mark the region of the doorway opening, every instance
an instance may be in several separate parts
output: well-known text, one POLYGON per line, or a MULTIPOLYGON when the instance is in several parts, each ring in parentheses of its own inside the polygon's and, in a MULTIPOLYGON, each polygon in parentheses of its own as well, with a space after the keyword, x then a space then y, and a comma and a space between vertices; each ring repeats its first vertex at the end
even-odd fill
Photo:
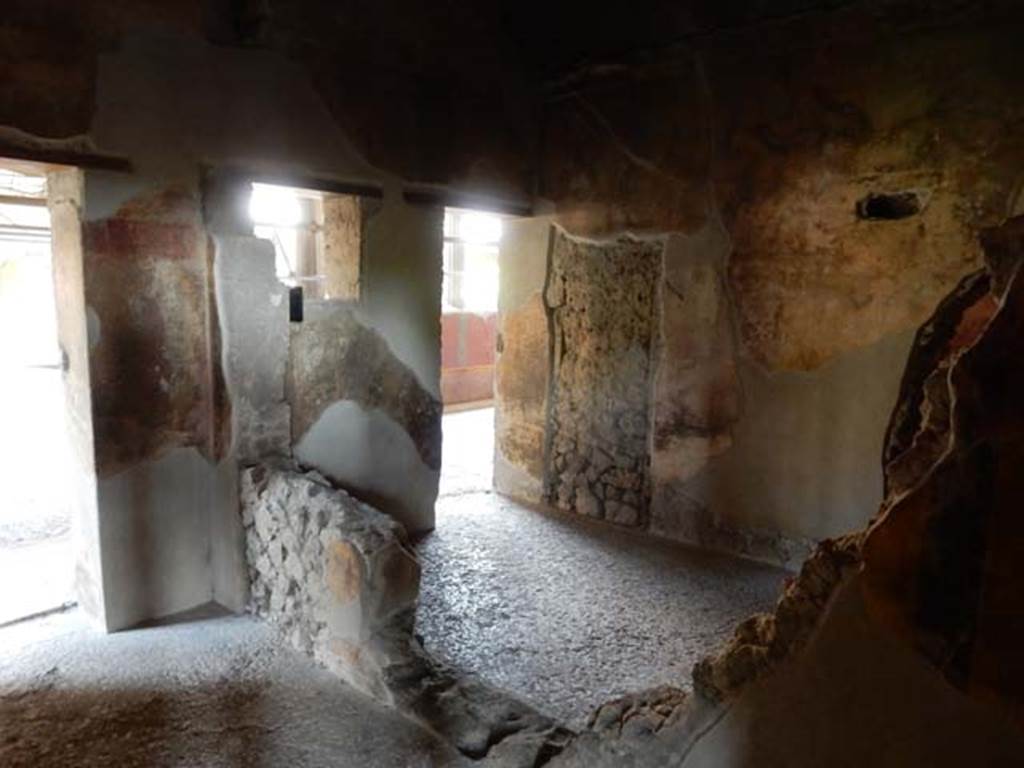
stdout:
POLYGON ((58 340, 46 175, 27 164, 0 160, 0 425, 0 576, 7 588, 0 590, 0 625, 73 604, 73 550, 71 542, 71 463, 66 431, 62 355, 58 340))
POLYGON ((441 386, 443 406, 443 459, 439 493, 440 497, 490 490, 492 486, 494 439, 494 381, 499 284, 499 254, 503 221, 500 215, 469 210, 450 208, 445 210, 444 231, 442 303, 441 386))

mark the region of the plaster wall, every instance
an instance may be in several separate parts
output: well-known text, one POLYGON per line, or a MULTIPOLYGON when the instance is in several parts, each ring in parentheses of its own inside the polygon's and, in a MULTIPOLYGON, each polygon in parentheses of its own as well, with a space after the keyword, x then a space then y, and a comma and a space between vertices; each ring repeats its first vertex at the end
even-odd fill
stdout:
MULTIPOLYGON (((657 306, 650 319, 654 342, 647 354, 654 373, 634 377, 648 391, 650 499, 633 521, 655 535, 791 566, 798 565, 814 541, 863 526, 882 497, 882 475, 878 457, 887 420, 898 391, 900 373, 912 333, 888 334, 875 343, 849 351, 810 371, 772 371, 747 358, 738 328, 736 302, 729 280, 730 237, 720 223, 712 222, 695 232, 665 235, 661 264, 652 279, 657 306)), ((558 473, 544 441, 556 432, 556 416, 549 411, 552 362, 559 354, 542 298, 544 286, 558 276, 548 268, 552 219, 512 221, 503 240, 497 393, 496 487, 504 493, 533 502, 558 500, 545 495, 544 483, 558 473)), ((587 344, 612 343, 598 333, 587 344)), ((568 343, 556 327, 560 344, 568 343)))
POLYGON ((440 315, 442 274, 443 206, 427 204, 413 205, 404 202, 397 184, 392 180, 385 187, 382 204, 364 206, 363 239, 364 260, 361 276, 362 296, 358 306, 364 322, 386 340, 395 357, 413 373, 421 387, 434 398, 440 398, 440 315))
POLYGON ((1024 754, 1024 737, 1008 719, 993 715, 992 710, 947 685, 927 662, 872 622, 866 614, 858 577, 842 586, 820 628, 801 657, 768 678, 752 685, 696 742, 680 764, 686 768, 781 765, 806 767, 834 764, 893 766, 1012 765, 1024 754))
POLYGON ((548 272, 548 261, 552 224, 551 217, 539 216, 535 218, 508 219, 504 222, 502 242, 499 252, 499 293, 495 369, 495 433, 494 486, 501 492, 528 502, 542 502, 544 495, 544 456, 551 352, 547 316, 543 295, 548 272))
MULTIPOLYGON (((301 464, 318 469, 332 480, 402 522, 413 533, 432 529, 441 461, 440 401, 436 394, 439 379, 434 378, 434 393, 428 390, 411 368, 400 360, 382 334, 371 326, 362 305, 330 301, 309 303, 304 321, 292 325, 287 394, 293 410, 292 429, 295 457, 301 464)), ((435 313, 435 329, 439 327, 439 316, 435 313)))
MULTIPOLYGON (((405 206, 395 180, 368 165, 352 150, 303 71, 270 52, 217 47, 167 24, 125 31, 116 47, 97 55, 88 126, 80 137, 53 146, 103 152, 131 159, 134 172, 85 171, 79 202, 66 207, 68 217, 81 216, 80 228, 66 230, 82 241, 79 267, 72 258, 57 261, 71 287, 77 273, 83 300, 62 302, 67 320, 62 337, 73 370, 86 365, 89 375, 67 390, 93 438, 83 457, 79 592, 82 603, 108 631, 171 613, 214 599, 236 609, 245 603, 247 582, 237 500, 237 464, 291 452, 291 428, 283 381, 288 357, 287 307, 267 265, 268 245, 250 237, 232 204, 222 199, 208 210, 200 167, 246 167, 254 173, 280 173, 378 183, 391 191, 361 223, 365 259, 361 265, 363 322, 381 331, 422 388, 436 398, 438 392, 441 208, 405 206), (90 346, 83 344, 88 323, 90 346)), ((429 520, 435 482, 427 482, 419 515, 429 520)), ((328 443, 353 437, 351 431, 327 431, 328 443)), ((15 137, 35 147, 39 141, 15 132, 15 137)))
POLYGON ((899 387, 900 371, 913 335, 905 332, 835 359, 814 374, 795 372, 768 373, 750 364, 740 364, 744 414, 732 427, 724 445, 711 447, 712 455, 700 453, 695 473, 665 471, 653 514, 663 534, 683 538, 712 546, 724 546, 769 559, 799 557, 801 540, 834 537, 863 526, 882 498, 882 476, 878 458, 887 422, 899 387))
POLYGON ((217 314, 217 328, 210 330, 219 332, 220 362, 226 386, 228 415, 223 419, 228 425, 225 456, 217 463, 215 486, 217 493, 210 506, 210 552, 214 600, 234 610, 242 610, 249 596, 249 581, 242 544, 244 536, 239 516, 237 469, 262 458, 281 458, 291 456, 290 409, 285 396, 285 374, 288 352, 288 300, 286 288, 276 279, 273 250, 268 242, 241 234, 249 227, 245 221, 230 221, 231 205, 240 197, 244 199, 243 190, 232 184, 226 199, 219 200, 229 209, 217 211, 217 201, 211 200, 207 213, 207 227, 215 233, 213 274, 217 314))
POLYGON ((912 335, 911 330, 886 334, 873 343, 851 349, 810 370, 771 370, 749 358, 737 322, 737 302, 728 273, 731 245, 727 232, 715 221, 692 234, 671 235, 666 253, 666 285, 660 321, 662 332, 655 396, 651 530, 659 535, 795 566, 813 540, 836 536, 863 526, 881 499, 883 488, 878 456, 888 417, 898 392, 900 373, 912 335))
POLYGON ((91 321, 90 371, 93 399, 93 429, 103 582, 103 623, 109 631, 183 610, 213 599, 212 515, 226 492, 217 466, 223 456, 227 409, 219 360, 208 246, 201 215, 197 179, 185 177, 159 181, 86 172, 86 220, 84 224, 85 296, 91 321))
POLYGON ((154 461, 147 461, 97 479, 101 521, 100 551, 103 563, 105 622, 109 630, 127 627, 149 618, 166 616, 213 600, 213 586, 210 545, 210 514, 214 501, 213 473, 205 459, 194 447, 183 447, 170 450, 154 461))
POLYGON ((285 396, 285 380, 289 340, 287 287, 276 278, 274 250, 270 242, 252 237, 226 235, 215 238, 214 278, 219 331, 222 350, 221 364, 230 401, 230 453, 243 463, 250 463, 262 457, 281 457, 290 455, 291 428, 290 408, 285 396))
POLYGON ((93 443, 92 404, 89 370, 90 326, 85 298, 85 283, 82 244, 82 212, 84 193, 84 178, 78 169, 52 170, 47 176, 48 198, 51 220, 51 244, 58 340, 62 354, 65 431, 70 447, 68 475, 74 485, 67 497, 72 505, 71 516, 75 556, 75 590, 80 604, 95 621, 102 623, 103 610, 102 565, 100 550, 100 524, 93 443))
MULTIPOLYGON (((231 202, 248 189, 244 180, 230 175, 207 181, 207 225, 216 230, 214 272, 224 374, 232 412, 228 454, 242 467, 263 460, 292 456, 304 466, 317 469, 343 488, 371 502, 416 532, 432 528, 439 467, 440 410, 436 399, 422 383, 423 379, 396 355, 391 342, 373 327, 373 311, 403 293, 412 305, 440 279, 433 274, 412 285, 381 269, 381 261, 405 259, 408 271, 423 270, 422 262, 437 264, 439 274, 440 230, 433 231, 434 212, 409 206, 402 216, 389 215, 391 223, 403 222, 409 239, 348 242, 359 256, 353 277, 359 290, 352 300, 305 300, 302 321, 289 323, 287 289, 275 278, 273 253, 268 242, 244 234, 250 227, 231 202), (398 243, 409 247, 395 259, 383 249, 398 243)), ((219 533, 213 537, 216 564, 221 562, 226 595, 236 595, 238 548, 237 517, 218 515, 219 533)), ((389 202, 362 201, 355 209, 369 219, 387 209, 389 202)), ((408 327, 397 339, 416 352, 421 329, 408 327)), ((438 359, 436 347, 431 355, 419 356, 427 377, 438 359)), ((439 306, 434 306, 434 325, 438 324, 439 306)), ((362 222, 355 232, 367 231, 362 222)))
MULTIPOLYGON (((618 54, 576 69, 547 92, 537 194, 550 203, 551 219, 577 237, 614 238, 625 233, 666 236, 666 247, 652 418, 650 530, 656 534, 789 564, 798 562, 810 541, 858 527, 872 514, 883 492, 878 449, 911 333, 943 295, 981 260, 976 231, 1001 220, 1020 205, 1022 148, 1017 138, 1021 104, 1019 23, 1000 23, 997 9, 970 8, 898 15, 864 2, 842 8, 708 34, 668 48, 618 54), (912 193, 918 208, 901 219, 863 216, 863 200, 885 193, 912 193)), ((538 312, 529 320, 524 297, 503 305, 501 342, 510 353, 499 359, 498 404, 498 488, 533 498, 546 470, 526 436, 540 434, 537 418, 519 404, 542 402, 541 389, 510 390, 513 354, 548 335, 538 312)), ((501 277, 525 288, 545 280, 540 266, 525 280, 515 271, 525 248, 512 230, 501 277)), ((536 381, 544 378, 537 356, 518 365, 536 381)), ((547 244, 538 238, 530 264, 539 264, 547 244)))

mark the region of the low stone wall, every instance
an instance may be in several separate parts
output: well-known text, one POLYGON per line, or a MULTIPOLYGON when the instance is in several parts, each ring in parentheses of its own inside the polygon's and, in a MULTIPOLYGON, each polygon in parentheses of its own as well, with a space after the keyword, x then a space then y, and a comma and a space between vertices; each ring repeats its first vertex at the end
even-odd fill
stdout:
POLYGON ((406 545, 406 533, 399 523, 330 484, 324 476, 287 466, 258 465, 241 472, 241 502, 251 585, 251 610, 276 625, 298 650, 308 653, 352 686, 424 723, 465 755, 495 768, 524 768, 542 764, 566 747, 572 733, 524 703, 480 681, 463 678, 426 654, 412 632, 421 571, 416 557, 406 545))
POLYGON ((395 521, 333 486, 318 473, 257 466, 241 472, 241 500, 254 612, 280 626, 295 648, 307 652, 356 688, 391 705, 395 700, 385 681, 389 667, 407 658, 421 573, 416 558, 404 545, 405 532, 395 521))

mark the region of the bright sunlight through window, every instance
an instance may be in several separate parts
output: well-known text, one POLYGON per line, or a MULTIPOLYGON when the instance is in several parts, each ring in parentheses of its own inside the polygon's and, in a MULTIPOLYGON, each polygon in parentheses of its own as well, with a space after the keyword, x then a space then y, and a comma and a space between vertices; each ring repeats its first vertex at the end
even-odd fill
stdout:
POLYGON ((502 218, 496 215, 472 211, 446 209, 444 223, 444 254, 443 311, 448 312, 464 312, 487 313, 497 311, 498 287, 498 254, 502 231, 502 218))

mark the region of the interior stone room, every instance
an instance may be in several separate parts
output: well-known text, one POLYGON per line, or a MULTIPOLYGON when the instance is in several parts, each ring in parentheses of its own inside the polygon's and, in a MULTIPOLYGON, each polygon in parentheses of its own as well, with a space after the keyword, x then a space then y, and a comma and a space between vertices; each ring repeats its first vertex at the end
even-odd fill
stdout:
POLYGON ((0 16, 0 713, 2 766, 682 768, 1024 765, 1024 36, 1024 5, 1013 0, 659 0, 622 4, 283 0, 9 0, 0 16))

